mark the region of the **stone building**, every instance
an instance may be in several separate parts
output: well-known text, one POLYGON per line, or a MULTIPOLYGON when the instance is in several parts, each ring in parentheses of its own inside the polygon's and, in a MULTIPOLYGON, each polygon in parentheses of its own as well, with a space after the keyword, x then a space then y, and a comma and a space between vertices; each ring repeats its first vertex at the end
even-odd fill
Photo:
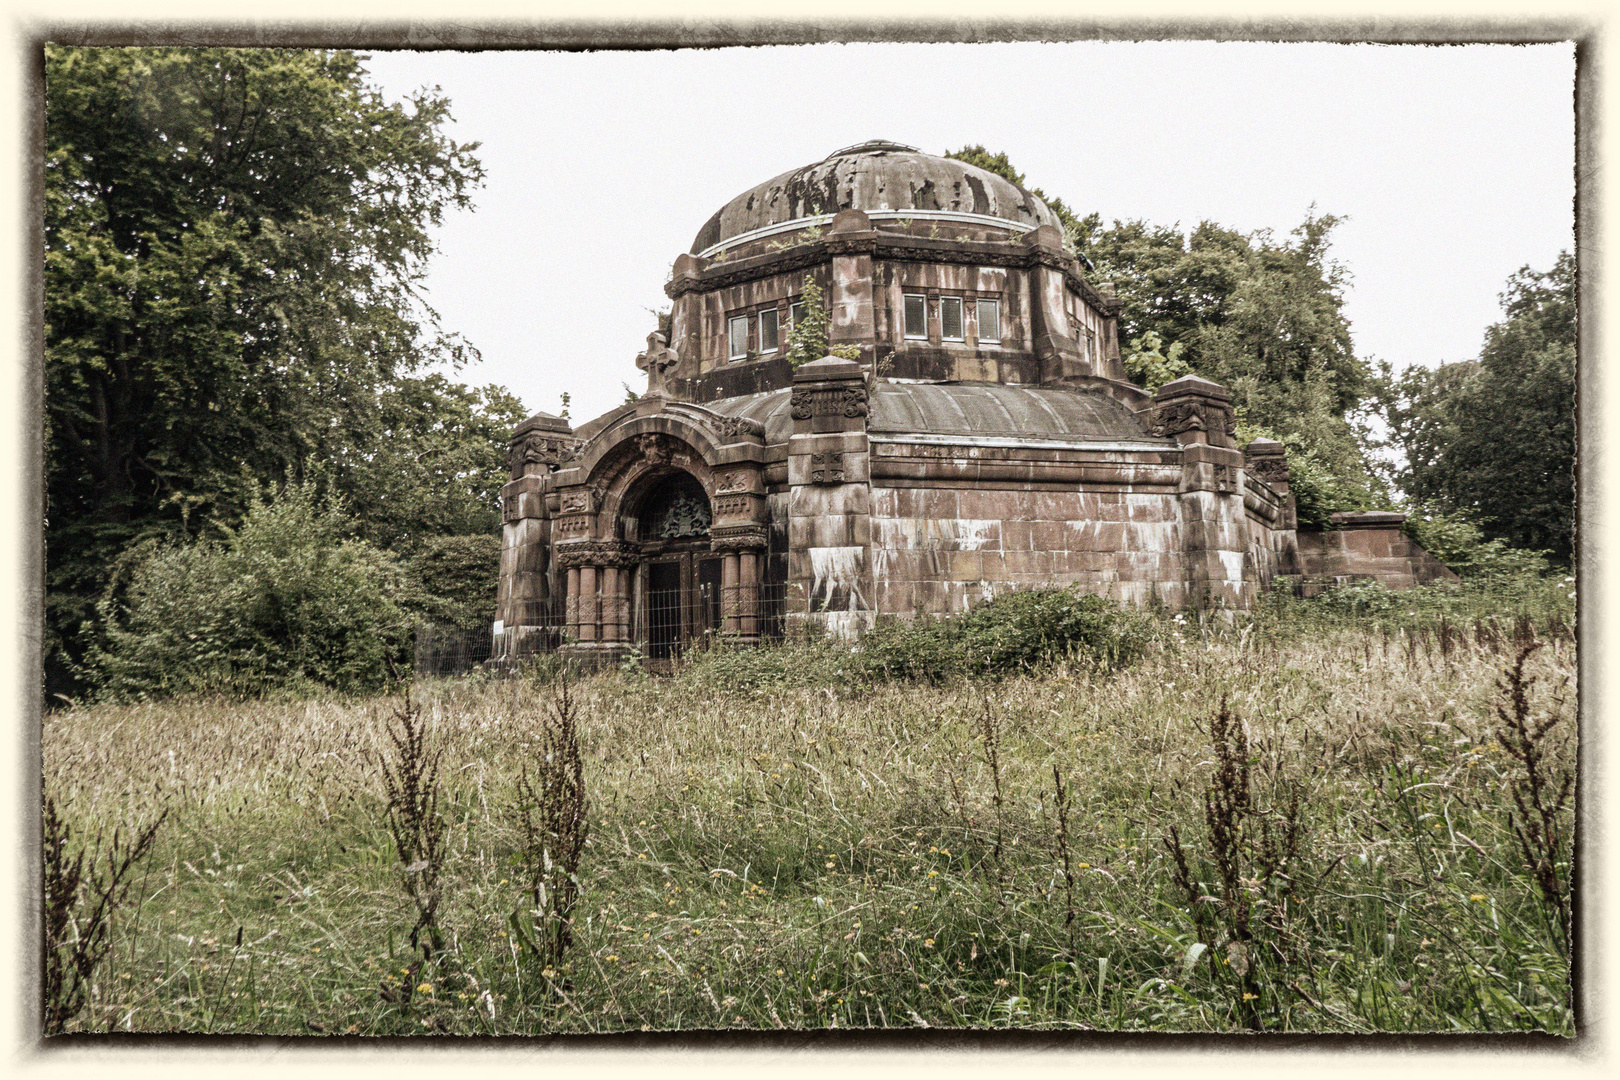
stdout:
POLYGON ((636 646, 656 659, 709 632, 751 641, 801 619, 852 635, 878 617, 952 613, 997 590, 1067 582, 1126 601, 1246 609, 1274 575, 1300 569, 1284 449, 1267 439, 1236 447, 1231 397, 1220 385, 1189 375, 1150 395, 1127 379, 1120 358, 1115 295, 1066 250, 1055 214, 1030 192, 988 171, 890 142, 867 142, 765 182, 724 204, 675 263, 666 290, 673 304, 668 340, 655 332, 637 362, 649 375, 646 395, 576 428, 543 413, 522 423, 512 437, 498 606, 497 651, 508 654, 545 642, 611 655, 636 646), (829 308, 832 355, 794 367, 787 337, 803 315, 807 280, 816 284, 829 308))

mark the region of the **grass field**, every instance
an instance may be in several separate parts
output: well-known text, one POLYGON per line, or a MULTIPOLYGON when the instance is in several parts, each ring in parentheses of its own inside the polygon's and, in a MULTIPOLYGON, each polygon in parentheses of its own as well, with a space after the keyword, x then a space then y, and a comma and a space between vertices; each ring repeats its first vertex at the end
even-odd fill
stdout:
MULTIPOLYGON (((416 918, 387 826, 379 762, 392 752, 385 732, 399 699, 79 706, 45 716, 43 782, 73 829, 73 841, 168 814, 112 923, 111 947, 70 1030, 376 1034, 591 1032, 623 1030, 1004 1026, 1136 1030, 1575 1031, 1561 924, 1508 819, 1526 770, 1493 735, 1516 710, 1504 677, 1520 652, 1505 635, 1415 633, 1343 622, 1280 634, 1258 626, 1202 634, 1169 624, 1144 661, 1114 674, 1077 664, 1002 682, 862 685, 827 644, 706 655, 667 679, 617 671, 575 681, 589 824, 570 949, 550 967, 522 950, 513 928, 527 909, 523 833, 513 812, 522 770, 533 772, 556 688, 543 676, 416 684, 430 743, 441 749, 443 951, 422 965, 406 939, 416 918)), ((1543 631, 1517 711, 1531 725, 1560 716, 1535 743, 1544 780, 1575 768, 1575 648, 1565 634, 1543 631)), ((1565 883, 1572 811, 1555 819, 1565 846, 1550 868, 1565 883)))

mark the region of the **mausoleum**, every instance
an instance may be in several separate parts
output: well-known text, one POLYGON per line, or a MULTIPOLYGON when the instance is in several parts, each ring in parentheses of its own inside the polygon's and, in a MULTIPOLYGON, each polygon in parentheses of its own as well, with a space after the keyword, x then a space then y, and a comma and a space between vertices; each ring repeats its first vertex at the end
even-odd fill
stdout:
POLYGON ((1190 375, 1149 393, 1129 381, 1120 360, 1115 292, 1066 249, 1055 214, 1028 190, 973 166, 881 140, 850 147, 737 194, 710 218, 672 268, 668 338, 655 332, 637 361, 649 377, 646 395, 578 427, 543 413, 526 420, 512 436, 498 605, 497 652, 509 655, 543 641, 611 657, 634 647, 657 659, 711 633, 751 642, 801 620, 850 636, 883 617, 956 613, 995 591, 1063 583, 1124 600, 1204 608, 1246 609, 1274 575, 1299 570, 1295 522, 1283 446, 1265 439, 1237 447, 1231 397, 1221 385, 1190 375), (794 367, 787 337, 805 312, 806 280, 814 282, 829 308, 832 355, 794 367))

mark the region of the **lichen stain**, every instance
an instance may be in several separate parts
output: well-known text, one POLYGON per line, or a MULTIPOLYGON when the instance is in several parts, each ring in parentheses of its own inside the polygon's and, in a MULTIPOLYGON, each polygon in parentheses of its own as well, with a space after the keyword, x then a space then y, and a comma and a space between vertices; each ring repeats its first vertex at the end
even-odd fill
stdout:
POLYGON ((814 547, 808 549, 812 572, 811 609, 815 611, 846 610, 852 612, 866 610, 869 606, 859 587, 859 580, 864 561, 865 548, 860 546, 814 547))
POLYGON ((944 519, 913 517, 898 517, 887 519, 874 519, 873 524, 878 534, 875 538, 882 547, 898 550, 951 550, 974 551, 999 542, 1000 519, 944 519))

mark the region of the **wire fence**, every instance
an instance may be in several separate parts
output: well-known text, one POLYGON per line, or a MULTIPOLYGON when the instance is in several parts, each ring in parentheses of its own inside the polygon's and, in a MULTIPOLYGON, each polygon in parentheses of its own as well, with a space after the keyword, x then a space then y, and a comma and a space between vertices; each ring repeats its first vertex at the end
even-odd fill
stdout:
POLYGON ((687 588, 633 590, 623 601, 623 615, 610 599, 599 596, 574 614, 585 621, 569 625, 566 601, 560 597, 508 605, 503 622, 469 627, 422 623, 416 630, 414 668, 422 676, 459 676, 495 659, 507 665, 554 652, 571 643, 596 643, 636 649, 652 661, 677 660, 694 649, 704 649, 721 640, 779 641, 784 637, 790 587, 780 582, 730 587, 704 583, 687 588))

